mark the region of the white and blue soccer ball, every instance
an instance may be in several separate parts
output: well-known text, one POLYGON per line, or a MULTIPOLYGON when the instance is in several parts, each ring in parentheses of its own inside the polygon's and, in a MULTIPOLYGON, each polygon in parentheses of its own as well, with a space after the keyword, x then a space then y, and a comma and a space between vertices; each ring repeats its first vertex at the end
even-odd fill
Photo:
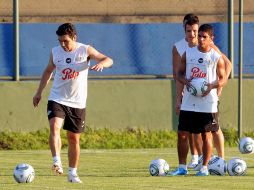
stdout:
POLYGON ((190 83, 191 83, 191 86, 187 88, 188 92, 190 92, 192 95, 197 96, 202 96, 203 94, 207 89, 207 84, 208 84, 206 80, 203 78, 193 78, 190 83))
POLYGON ((33 167, 31 165, 24 163, 20 163, 22 164, 18 164, 14 169, 14 171, 13 175, 16 182, 21 183, 30 183, 34 180, 35 176, 35 172, 33 167))
POLYGON ((239 158, 231 158, 233 159, 229 160, 228 165, 228 174, 231 176, 242 176, 246 174, 247 170, 247 165, 245 161, 239 158))
POLYGON ((254 153, 254 140, 252 138, 248 137, 243 137, 245 138, 240 139, 239 146, 239 151, 243 154, 250 154, 254 153))
POLYGON ((226 174, 227 172, 227 162, 223 159, 222 158, 217 156, 213 156, 209 161, 208 166, 208 170, 211 175, 221 175, 221 176, 226 174))
POLYGON ((159 159, 161 158, 153 160, 152 160, 149 167, 149 171, 152 176, 164 176, 168 174, 169 172, 169 168, 170 168, 168 163, 163 159, 159 159))

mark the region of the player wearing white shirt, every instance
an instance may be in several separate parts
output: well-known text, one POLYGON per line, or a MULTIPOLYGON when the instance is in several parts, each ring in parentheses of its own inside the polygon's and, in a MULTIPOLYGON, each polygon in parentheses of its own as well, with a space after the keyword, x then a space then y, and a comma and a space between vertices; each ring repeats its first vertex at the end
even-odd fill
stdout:
MULTIPOLYGON (((183 86, 180 82, 176 80, 176 75, 178 64, 181 64, 181 59, 183 54, 186 50, 189 47, 193 47, 197 45, 198 43, 197 35, 198 31, 199 24, 199 20, 197 16, 193 14, 186 14, 183 20, 183 24, 185 32, 185 38, 179 41, 174 44, 172 52, 173 58, 173 75, 175 80, 176 90, 176 99, 175 104, 176 114, 179 115, 181 103, 182 103, 183 87, 183 86)), ((188 153, 188 149, 190 148, 191 155, 192 157, 190 162, 187 166, 191 168, 198 164, 198 159, 199 155, 202 155, 202 141, 201 136, 196 135, 197 137, 197 141, 200 142, 199 145, 195 145, 194 136, 193 134, 189 134, 184 131, 179 131, 178 129, 178 146, 177 146, 179 157, 179 163, 181 163, 181 165, 185 165, 186 166, 182 166, 187 169, 184 157, 185 159, 185 153, 189 154, 188 153)))
POLYGON ((67 137, 69 145, 68 150, 69 169, 68 172, 68 181, 74 183, 82 183, 77 174, 77 169, 79 160, 80 150, 79 141, 81 132, 83 132, 85 123, 86 100, 87 96, 87 79, 90 59, 93 59, 98 63, 91 67, 91 70, 101 71, 105 68, 111 67, 113 63, 112 59, 104 55, 91 46, 85 45, 77 42, 77 33, 75 27, 70 23, 66 23, 59 26, 56 32, 60 46, 54 47, 51 52, 49 62, 43 73, 39 86, 33 98, 33 103, 34 107, 37 107, 41 99, 42 92, 52 77, 54 70, 55 72, 54 81, 48 100, 48 109, 47 107, 50 130, 49 142, 53 160, 53 164, 52 169, 58 174, 62 174, 63 170, 60 156, 61 144, 60 130, 62 126, 67 132, 67 137))
MULTIPOLYGON (((205 77, 208 82, 207 86, 207 90, 204 92, 202 97, 190 98, 190 95, 186 90, 183 96, 183 105, 182 103, 179 119, 179 130, 195 133, 201 133, 203 142, 203 165, 201 169, 195 174, 198 176, 205 176, 209 175, 207 167, 210 158, 212 154, 212 132, 218 130, 219 128, 218 122, 216 117, 217 109, 218 98, 217 93, 217 89, 222 87, 226 83, 225 68, 225 64, 222 58, 210 45, 212 41, 213 37, 213 29, 211 25, 205 24, 200 26, 198 34, 198 44, 197 48, 192 48, 187 50, 184 54, 178 69, 177 78, 180 82, 186 86, 191 86, 190 82, 192 78, 199 77, 205 77), (196 103, 199 106, 196 109, 196 103)), ((177 174, 178 176, 178 172, 173 172, 172 175, 177 174)))

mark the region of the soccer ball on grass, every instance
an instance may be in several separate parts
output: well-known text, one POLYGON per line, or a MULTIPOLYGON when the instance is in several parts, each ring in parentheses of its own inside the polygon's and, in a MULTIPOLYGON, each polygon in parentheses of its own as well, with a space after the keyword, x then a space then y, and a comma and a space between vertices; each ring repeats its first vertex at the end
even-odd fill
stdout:
POLYGON ((35 174, 33 167, 31 165, 24 163, 20 163, 22 164, 19 164, 15 167, 13 175, 16 182, 21 183, 30 183, 34 180, 35 174))
POLYGON ((227 172, 227 162, 223 159, 217 156, 213 156, 209 161, 208 166, 208 170, 211 175, 225 175, 227 172))
POLYGON ((231 158, 233 159, 229 160, 228 165, 228 172, 230 176, 241 176, 245 175, 247 170, 247 166, 245 161, 239 158, 231 158))
POLYGON ((254 140, 252 138, 248 137, 245 137, 241 139, 239 143, 239 151, 243 154, 250 154, 254 153, 254 140))
POLYGON ((156 160, 152 160, 149 167, 150 174, 153 176, 163 176, 167 175, 167 174, 169 171, 169 166, 167 162, 163 159, 154 159, 156 160))

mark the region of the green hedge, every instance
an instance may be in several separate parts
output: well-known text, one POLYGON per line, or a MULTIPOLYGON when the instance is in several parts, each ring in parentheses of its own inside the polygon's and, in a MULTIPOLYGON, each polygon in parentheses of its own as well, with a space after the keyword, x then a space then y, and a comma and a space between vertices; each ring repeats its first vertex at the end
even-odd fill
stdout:
MULTIPOLYGON (((100 129, 95 129, 87 127, 85 131, 81 136, 80 145, 82 149, 110 149, 133 148, 163 148, 176 147, 177 138, 177 134, 175 131, 163 130, 157 130, 153 131, 147 130, 143 130, 139 128, 127 128, 123 130, 112 130, 108 128, 100 129)), ((48 127, 34 132, 0 132, 0 150, 18 150, 41 149, 49 149, 48 141, 49 131, 48 127)), ((225 138, 225 146, 232 147, 237 146, 239 141, 237 135, 237 131, 233 129, 225 129, 223 131, 225 138)), ((68 144, 66 137, 65 131, 62 130, 62 144, 63 148, 67 148, 68 144)), ((254 132, 244 134, 244 136, 254 137, 254 132)))

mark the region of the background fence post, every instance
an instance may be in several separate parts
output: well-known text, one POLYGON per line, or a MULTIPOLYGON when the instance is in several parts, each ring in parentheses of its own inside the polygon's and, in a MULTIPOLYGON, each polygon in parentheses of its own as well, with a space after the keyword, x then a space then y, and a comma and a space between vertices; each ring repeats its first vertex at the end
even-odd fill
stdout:
POLYGON ((242 58, 243 52, 243 0, 239 0, 239 60, 238 67, 239 65, 238 72, 238 137, 241 138, 242 134, 242 68, 243 56, 242 58))
POLYGON ((232 70, 230 76, 231 79, 235 78, 234 77, 234 1, 232 0, 228 0, 228 52, 229 60, 231 61, 232 65, 232 70))
POLYGON ((14 67, 14 79, 15 81, 19 81, 20 80, 19 71, 19 0, 13 0, 13 25, 14 43, 14 62, 15 66, 14 67))

